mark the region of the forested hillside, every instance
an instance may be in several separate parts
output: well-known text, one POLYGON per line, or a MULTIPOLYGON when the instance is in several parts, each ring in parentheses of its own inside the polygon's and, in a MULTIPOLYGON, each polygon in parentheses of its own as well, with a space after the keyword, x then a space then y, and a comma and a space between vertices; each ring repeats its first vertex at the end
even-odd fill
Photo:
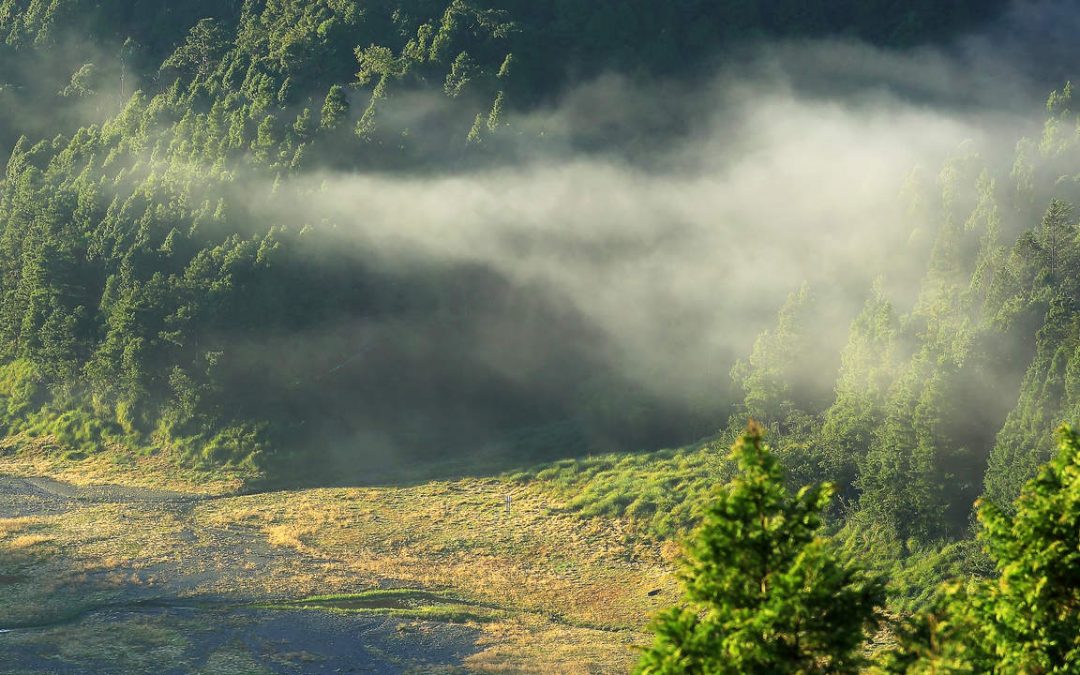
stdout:
POLYGON ((788 452, 791 465, 803 478, 834 480, 849 487, 860 518, 885 527, 903 541, 958 537, 968 528, 971 504, 981 495, 1006 508, 1018 496, 1021 487, 1052 454, 1054 428, 1076 418, 1076 323, 1080 244, 1073 206, 1078 196, 1071 159, 1078 146, 1070 85, 1050 96, 1048 117, 1042 138, 1021 141, 1010 174, 995 176, 976 154, 960 154, 945 165, 934 186, 914 198, 940 226, 929 245, 927 269, 917 296, 910 305, 892 300, 881 282, 869 292, 865 307, 853 322, 832 397, 801 387, 798 368, 805 368, 806 308, 814 300, 808 290, 792 295, 775 328, 761 336, 748 363, 735 371, 746 397, 739 411, 767 422, 788 452))
POLYGON ((56 438, 78 456, 113 443, 162 449, 188 465, 264 467, 270 459, 338 457, 351 472, 381 465, 391 451, 498 445, 527 457, 578 452, 592 445, 637 447, 688 440, 714 429, 724 401, 704 412, 670 404, 628 383, 602 358, 603 343, 589 320, 540 293, 526 293, 490 270, 465 264, 404 272, 379 264, 327 214, 266 216, 318 200, 318 184, 289 179, 329 171, 445 171, 506 161, 501 151, 536 131, 507 127, 508 111, 526 112, 584 78, 606 71, 693 79, 733 47, 767 36, 857 36, 894 46, 932 40, 991 16, 984 2, 847 4, 813 11, 798 2, 770 5, 693 2, 677 3, 356 2, 96 3, 6 0, 0 8, 3 119, 0 140, 10 152, 0 200, 4 430, 56 438), (476 324, 496 322, 510 305, 526 318, 512 328, 533 372, 511 378, 477 354, 476 324), (540 337, 553 322, 562 328, 558 348, 540 337), (410 321, 409 336, 393 329, 403 319, 410 321))
MULTIPOLYGON (((983 3, 961 3, 806 10, 802 3, 737 11, 723 3, 553 4, 455 2, 445 3, 268 2, 155 4, 6 2, 0 11, 10 154, 0 196, 0 337, 4 433, 27 442, 48 438, 73 460, 120 446, 164 455, 181 466, 238 470, 250 475, 372 476, 411 458, 528 463, 598 449, 675 445, 717 432, 730 439, 750 417, 764 423, 795 481, 835 480, 852 532, 881 535, 855 546, 898 545, 900 551, 967 536, 973 501, 982 494, 1005 506, 1050 454, 1054 427, 1076 416, 1077 276, 1075 153, 1078 143, 1070 86, 1052 95, 1043 137, 1020 141, 1011 171, 1005 173, 963 145, 938 173, 914 173, 904 191, 913 235, 905 256, 928 261, 920 283, 882 277, 869 289, 844 346, 820 338, 837 313, 823 309, 812 286, 794 289, 777 322, 732 369, 732 389, 696 405, 667 399, 622 374, 602 331, 580 308, 484 265, 458 260, 400 266, 351 231, 339 205, 324 206, 326 177, 361 172, 428 175, 507 165, 545 140, 534 125, 513 126, 575 83, 602 72, 693 80, 735 48, 769 36, 856 36, 890 46, 932 41, 992 16, 983 3)), ((577 501, 586 512, 663 513, 666 533, 687 525, 704 476, 658 486, 572 465, 571 484, 592 481, 577 501)), ((594 149, 631 140, 626 129, 587 139, 594 149)), ((655 145, 680 133, 675 123, 651 129, 655 145)))

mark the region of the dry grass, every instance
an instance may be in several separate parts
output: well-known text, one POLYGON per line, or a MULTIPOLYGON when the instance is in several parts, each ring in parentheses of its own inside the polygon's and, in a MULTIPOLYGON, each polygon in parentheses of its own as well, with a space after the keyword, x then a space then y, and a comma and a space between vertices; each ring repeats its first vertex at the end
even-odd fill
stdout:
POLYGON ((178 508, 173 505, 82 504, 63 515, 0 520, 0 557, 21 552, 34 564, 19 565, 27 580, 0 588, 0 625, 55 619, 94 605, 154 589, 180 597, 228 596, 251 601, 293 600, 312 595, 355 592, 387 585, 438 591, 496 611, 493 619, 477 623, 480 651, 465 664, 475 672, 625 673, 637 658, 631 646, 649 641, 645 626, 651 613, 675 600, 676 588, 668 559, 672 553, 638 536, 628 520, 606 517, 584 518, 564 511, 562 503, 535 485, 497 479, 472 479, 402 488, 321 489, 220 498, 178 508), (504 513, 504 495, 513 495, 512 513, 504 513))
POLYGON ((289 523, 280 525, 272 525, 265 528, 267 539, 272 546, 279 547, 291 547, 303 552, 312 552, 311 548, 304 543, 304 539, 313 535, 318 531, 318 527, 310 524, 289 523))
POLYGON ((28 535, 15 537, 5 545, 10 551, 21 551, 35 546, 53 541, 53 538, 42 535, 28 535))
POLYGON ((18 578, 17 583, 0 586, 0 626, 19 626, 44 624, 70 617, 88 609, 129 596, 131 588, 152 583, 152 578, 140 572, 168 558, 183 544, 177 537, 181 522, 165 513, 143 513, 123 505, 87 505, 61 515, 0 520, 0 574, 18 578))
POLYGON ((331 593, 389 583, 403 587, 437 589, 465 599, 509 610, 509 620, 482 624, 484 650, 469 661, 469 668, 486 672, 626 672, 636 657, 630 646, 649 640, 643 629, 652 612, 674 600, 676 590, 667 559, 673 551, 644 543, 625 520, 609 518, 584 519, 564 511, 547 493, 519 484, 490 479, 432 483, 406 488, 325 489, 222 499, 198 507, 195 518, 203 527, 254 527, 275 547, 290 547, 305 557, 334 561, 321 570, 305 564, 291 580, 294 592, 318 587, 318 592, 331 593), (511 514, 504 513, 504 495, 513 494, 511 514))
POLYGON ((480 643, 482 650, 468 659, 465 664, 471 671, 487 673, 510 673, 561 674, 572 675, 615 672, 627 672, 636 660, 634 645, 640 636, 635 633, 615 633, 593 630, 583 630, 536 618, 523 617, 515 620, 487 626, 480 643))
POLYGON ((40 527, 44 525, 48 522, 46 518, 40 517, 23 517, 19 518, 0 518, 0 541, 5 540, 29 528, 40 527))
POLYGON ((60 445, 52 437, 31 438, 19 435, 0 440, 0 475, 28 477, 48 477, 75 485, 90 485, 113 484, 207 495, 233 494, 241 489, 250 476, 219 471, 213 473, 181 467, 173 459, 162 454, 141 454, 119 445, 111 447, 105 452, 79 460, 65 459, 60 445))
POLYGON ((0 552, 7 564, 0 567, 0 573, 4 573, 4 568, 14 568, 32 562, 35 558, 56 552, 56 547, 50 545, 55 543, 55 537, 47 534, 50 520, 42 517, 25 517, 0 519, 0 552))
POLYGON ((293 547, 299 552, 339 561, 355 575, 376 579, 391 579, 421 587, 456 589, 478 600, 497 602, 524 610, 553 611, 573 622, 624 628, 640 627, 643 615, 657 603, 646 597, 649 590, 669 588, 668 565, 657 548, 641 544, 624 522, 613 519, 585 519, 557 511, 544 495, 492 480, 436 483, 410 488, 315 490, 219 500, 200 507, 195 517, 206 525, 224 527, 240 522, 260 529, 272 545, 293 547), (502 512, 503 495, 507 489, 517 490, 511 515, 502 512))

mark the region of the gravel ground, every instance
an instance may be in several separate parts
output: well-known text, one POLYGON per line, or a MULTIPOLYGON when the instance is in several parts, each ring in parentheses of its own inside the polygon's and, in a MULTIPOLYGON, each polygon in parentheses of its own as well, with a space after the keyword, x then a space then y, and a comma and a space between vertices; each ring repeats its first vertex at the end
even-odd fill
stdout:
POLYGON ((65 512, 78 503, 75 499, 48 489, 49 484, 55 482, 42 479, 30 480, 26 479, 0 476, 0 517, 8 518, 41 515, 52 515, 65 512))

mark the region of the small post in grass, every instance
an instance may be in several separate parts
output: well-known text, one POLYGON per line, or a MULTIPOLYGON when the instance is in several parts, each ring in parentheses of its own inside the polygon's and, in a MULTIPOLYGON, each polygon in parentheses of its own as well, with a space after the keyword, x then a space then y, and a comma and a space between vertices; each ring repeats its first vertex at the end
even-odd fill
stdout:
POLYGON ((505 513, 510 516, 511 511, 512 497, 511 495, 505 495, 505 513))

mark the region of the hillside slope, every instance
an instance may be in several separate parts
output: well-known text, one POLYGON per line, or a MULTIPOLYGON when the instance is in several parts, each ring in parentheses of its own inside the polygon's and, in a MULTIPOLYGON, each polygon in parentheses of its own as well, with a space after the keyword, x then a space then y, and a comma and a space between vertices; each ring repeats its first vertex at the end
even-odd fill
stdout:
MULTIPOLYGON (((664 400, 634 385, 607 359, 603 335, 592 320, 540 285, 524 287, 493 270, 466 264, 389 270, 364 242, 345 235, 341 215, 320 210, 318 178, 328 171, 444 172, 513 161, 503 152, 542 139, 543 130, 507 127, 510 112, 527 113, 584 79, 608 70, 638 77, 662 75, 691 82, 735 46, 775 36, 861 36, 886 45, 938 40, 993 16, 1002 3, 842 3, 816 12, 801 3, 558 3, 542 8, 519 2, 355 2, 103 3, 6 0, 0 8, 6 117, 3 134, 12 150, 0 188, 0 391, 4 432, 54 437, 79 455, 117 444, 161 450, 184 464, 293 475, 319 446, 325 475, 380 469, 389 455, 419 457, 495 445, 532 459, 583 452, 588 447, 658 446, 691 440, 716 428, 715 411, 664 400), (483 344, 493 331, 512 332, 525 357, 507 363, 483 344)), ((588 142, 616 148, 626 133, 605 134, 588 142)), ((655 129, 656 144, 680 125, 655 129)))

